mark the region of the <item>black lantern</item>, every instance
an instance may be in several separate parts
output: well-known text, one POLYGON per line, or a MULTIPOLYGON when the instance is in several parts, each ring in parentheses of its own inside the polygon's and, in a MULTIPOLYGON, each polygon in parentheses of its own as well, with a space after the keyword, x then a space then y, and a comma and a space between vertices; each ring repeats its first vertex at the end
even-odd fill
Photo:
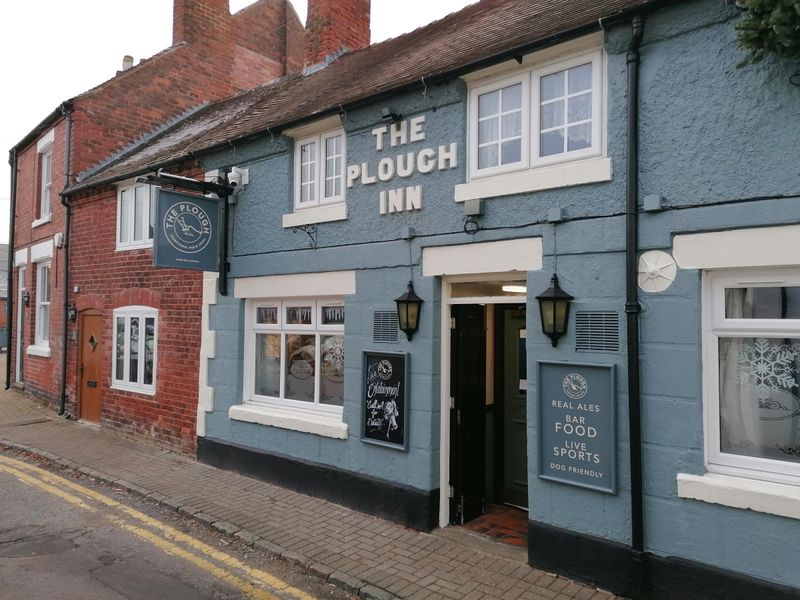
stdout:
POLYGON ((70 304, 68 307, 68 317, 70 321, 74 323, 76 321, 78 312, 75 304, 70 304))
POLYGON ((539 303, 542 328, 544 334, 550 337, 553 346, 555 347, 559 338, 566 333, 568 323, 569 309, 573 297, 561 289, 558 283, 558 276, 554 274, 551 280, 551 286, 541 294, 536 297, 539 303))
POLYGON ((413 282, 409 282, 407 291, 396 299, 399 329, 406 333, 408 340, 411 340, 413 333, 417 331, 419 323, 420 306, 423 300, 414 293, 413 282))

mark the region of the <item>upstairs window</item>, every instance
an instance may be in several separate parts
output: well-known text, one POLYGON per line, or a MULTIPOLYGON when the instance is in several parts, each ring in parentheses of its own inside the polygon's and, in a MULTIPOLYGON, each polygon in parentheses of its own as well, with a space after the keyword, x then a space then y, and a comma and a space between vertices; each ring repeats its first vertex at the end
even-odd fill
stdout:
POLYGON ((297 140, 295 147, 295 211, 327 204, 340 203, 344 201, 345 143, 345 135, 343 129, 337 129, 322 134, 297 140))
POLYGON ((51 215, 52 176, 53 150, 51 144, 39 154, 40 181, 40 192, 39 215, 39 220, 44 221, 49 220, 51 215))
POLYGON ((117 249, 121 250, 151 247, 152 245, 155 216, 155 195, 153 186, 138 183, 119 187, 117 194, 117 249))
POLYGON ((513 75, 482 82, 470 89, 469 132, 470 177, 477 178, 538 167, 560 162, 602 154, 602 51, 596 51, 562 61, 524 70, 513 75))
POLYGON ((706 308, 704 340, 706 357, 704 372, 706 387, 705 405, 707 418, 707 459, 709 470, 764 479, 800 483, 800 270, 777 270, 770 272, 761 269, 707 273, 705 281, 706 308))

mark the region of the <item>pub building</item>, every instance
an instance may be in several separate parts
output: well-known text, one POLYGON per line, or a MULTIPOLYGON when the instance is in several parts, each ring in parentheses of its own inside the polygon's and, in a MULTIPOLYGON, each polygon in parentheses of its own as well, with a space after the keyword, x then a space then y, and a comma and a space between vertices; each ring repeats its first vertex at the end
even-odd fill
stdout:
POLYGON ((743 57, 734 40, 740 9, 716 0, 673 2, 622 0, 545 2, 537 0, 486 1, 405 35, 336 58, 201 111, 94 176, 99 180, 146 173, 150 166, 197 156, 209 177, 231 175, 240 184, 224 204, 229 268, 206 273, 198 435, 198 460, 265 479, 421 530, 468 526, 504 510, 517 516, 532 565, 590 582, 624 595, 660 598, 795 598, 800 581, 800 498, 798 362, 800 355, 800 172, 797 168, 800 91, 789 82, 793 66, 774 58, 736 69, 743 57))

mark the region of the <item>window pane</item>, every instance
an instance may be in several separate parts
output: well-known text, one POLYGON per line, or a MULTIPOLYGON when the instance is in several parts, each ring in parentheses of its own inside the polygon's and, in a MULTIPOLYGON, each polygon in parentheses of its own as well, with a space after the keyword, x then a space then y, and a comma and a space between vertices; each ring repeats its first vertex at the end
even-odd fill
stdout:
POLYGON ((320 336, 321 344, 321 368, 320 391, 320 403, 339 406, 343 406, 344 382, 344 336, 340 335, 326 336, 320 336))
POLYGON ((144 239, 145 225, 146 218, 149 214, 149 206, 146 195, 147 189, 145 186, 136 186, 135 191, 134 220, 134 232, 133 241, 141 241, 144 239))
POLYGON ((154 224, 156 220, 156 195, 148 186, 149 206, 149 215, 148 224, 149 222, 147 239, 152 240, 154 237, 154 224))
POLYGON ((479 95, 479 117, 483 117, 493 115, 499 113, 499 99, 500 93, 499 90, 485 94, 479 95))
POLYGON ((121 243, 128 243, 130 240, 129 229, 130 223, 131 201, 132 191, 129 189, 121 191, 120 196, 119 219, 119 239, 121 243))
POLYGON ((550 129, 556 127, 564 126, 564 105, 563 100, 549 103, 541 105, 541 129, 550 129))
POLYGON ((725 318, 742 319, 800 319, 800 287, 762 287, 758 288, 725 288, 725 318))
POLYGON ((496 141, 499 139, 499 117, 493 117, 480 121, 479 126, 479 136, 478 143, 483 144, 496 141))
POLYGON ((541 134, 541 148, 540 152, 541 156, 548 156, 561 153, 564 151, 564 134, 562 129, 557 130, 541 134))
POLYGON ((145 338, 144 342, 145 346, 144 383, 146 385, 153 385, 154 360, 155 338, 155 319, 150 317, 145 319, 145 338))
POLYGON ((39 270, 40 275, 38 284, 39 290, 40 302, 50 302, 50 281, 49 283, 50 268, 46 266, 42 266, 39 270))
POLYGON ((310 402, 314 402, 315 368, 315 335, 298 335, 286 334, 286 349, 285 396, 288 399, 310 402))
POLYGON ((134 383, 138 383, 138 367, 139 363, 138 359, 139 355, 139 317, 132 317, 130 321, 129 360, 129 368, 128 381, 134 383))
POLYGON ((297 307, 286 307, 286 324, 289 325, 295 324, 296 325, 308 325, 312 324, 312 320, 313 306, 301 306, 297 307))
POLYGON ((578 150, 591 147, 591 124, 587 123, 586 124, 571 126, 568 129, 568 151, 578 150))
POLYGON ((502 89, 502 111, 506 112, 521 108, 522 96, 521 92, 522 88, 521 84, 516 84, 502 89))
POLYGON ((591 92, 568 98, 568 122, 572 123, 591 119, 591 98, 592 100, 591 92))
POLYGON ((502 164, 509 164, 521 161, 521 140, 517 139, 503 143, 501 147, 501 159, 502 164))
POLYGON ((255 369, 255 383, 254 394, 273 397, 280 397, 280 356, 281 338, 280 334, 256 334, 255 369))
POLYGON ((36 342, 44 342, 49 343, 49 303, 41 306, 39 317, 40 319, 40 332, 41 338, 36 342))
POLYGON ((564 95, 564 71, 558 72, 542 77, 540 81, 541 91, 540 90, 541 101, 546 101, 561 97, 564 95))
POLYGON ((800 380, 800 339, 779 339, 732 337, 719 339, 720 437, 720 450, 726 453, 800 463, 800 402, 798 395, 800 380))
POLYGON ((512 137, 520 136, 522 127, 521 120, 522 122, 522 116, 520 111, 510 113, 502 116, 502 137, 505 139, 512 137))
POLYGON ((278 321, 278 306, 267 306, 265 307, 258 307, 256 311, 256 320, 257 324, 268 324, 275 325, 278 321))
POLYGON ((336 305, 334 306, 323 306, 321 309, 321 324, 326 325, 344 325, 345 321, 345 309, 343 305, 336 305))
POLYGON ((591 62, 583 65, 572 68, 568 70, 568 94, 576 93, 581 91, 590 90, 592 86, 592 67, 591 62))
POLYGON ((480 169, 497 166, 499 161, 499 148, 497 144, 490 144, 492 145, 481 147, 479 150, 479 167, 480 169))
POLYGON ((125 342, 125 319, 121 317, 116 318, 116 345, 115 352, 116 356, 115 369, 115 379, 122 381, 124 380, 124 364, 125 342))

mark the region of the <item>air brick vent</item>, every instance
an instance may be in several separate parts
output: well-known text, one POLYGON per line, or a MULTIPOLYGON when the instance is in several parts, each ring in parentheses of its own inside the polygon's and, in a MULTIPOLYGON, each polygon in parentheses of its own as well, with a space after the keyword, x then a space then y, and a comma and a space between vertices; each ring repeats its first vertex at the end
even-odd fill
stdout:
POLYGON ((377 343, 398 343, 398 319, 396 311, 375 311, 373 325, 373 341, 377 343))
POLYGON ((576 316, 576 351, 597 352, 619 352, 620 348, 619 339, 619 316, 617 312, 605 311, 577 311, 576 316))

